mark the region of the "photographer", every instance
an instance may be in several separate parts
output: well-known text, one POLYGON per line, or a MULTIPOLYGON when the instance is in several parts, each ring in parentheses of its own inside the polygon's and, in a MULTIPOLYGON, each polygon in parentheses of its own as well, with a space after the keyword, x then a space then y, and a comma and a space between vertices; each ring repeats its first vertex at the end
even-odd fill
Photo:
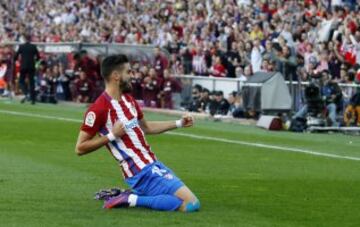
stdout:
MULTIPOLYGON (((326 70, 321 73, 321 81, 323 85, 320 89, 322 99, 326 105, 326 109, 328 113, 328 116, 331 121, 331 126, 335 127, 339 125, 336 119, 336 114, 338 109, 341 108, 342 104, 342 94, 341 90, 339 86, 335 81, 331 80, 330 81, 330 76, 328 71, 326 70)), ((294 119, 298 118, 302 118, 302 119, 306 118, 306 116, 308 112, 308 104, 306 104, 295 114, 294 119)))

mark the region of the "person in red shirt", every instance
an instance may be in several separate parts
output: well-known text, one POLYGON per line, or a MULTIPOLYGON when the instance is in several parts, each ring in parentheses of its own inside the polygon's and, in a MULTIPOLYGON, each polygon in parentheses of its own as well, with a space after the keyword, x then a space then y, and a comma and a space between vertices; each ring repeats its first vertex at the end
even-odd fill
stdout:
POLYGON ((191 190, 176 176, 174 172, 158 160, 149 144, 147 143, 145 135, 152 134, 158 134, 181 127, 190 127, 194 125, 193 117, 189 115, 185 115, 180 119, 176 121, 160 121, 152 122, 145 119, 144 114, 136 101, 132 96, 125 92, 124 88, 130 87, 129 63, 128 58, 124 55, 113 55, 105 58, 102 63, 101 74, 105 81, 105 90, 88 109, 82 123, 75 148, 76 153, 80 156, 88 154, 104 146, 106 146, 121 167, 124 178, 130 189, 123 191, 119 190, 119 195, 108 195, 100 193, 97 194, 97 199, 104 200, 104 209, 131 207, 142 207, 155 210, 170 211, 194 212, 200 210, 200 202, 191 190))
POLYGON ((85 74, 85 71, 81 70, 80 73, 79 78, 75 84, 77 96, 76 97, 76 102, 85 103, 87 103, 91 101, 92 94, 93 88, 92 80, 88 79, 86 72, 85 74))
POLYGON ((157 96, 159 93, 161 86, 160 80, 158 78, 156 72, 154 68, 151 68, 149 71, 149 75, 145 77, 142 85, 143 89, 143 93, 144 105, 147 107, 155 107, 157 102, 157 96))
POLYGON ((216 56, 215 59, 214 63, 210 70, 210 72, 211 76, 216 77, 225 77, 226 75, 226 68, 222 65, 221 60, 219 56, 216 56))
POLYGON ((131 82, 130 80, 132 89, 131 92, 132 96, 137 100, 142 100, 143 98, 143 93, 142 84, 143 80, 142 73, 138 71, 133 72, 132 70, 131 75, 132 73, 131 82))
POLYGON ((88 55, 86 50, 82 50, 81 52, 74 55, 75 64, 74 66, 74 70, 77 71, 80 69, 85 71, 86 74, 88 78, 89 79, 94 83, 99 80, 101 80, 99 73, 100 69, 100 67, 97 61, 88 55))
POLYGON ((162 54, 160 49, 161 48, 157 47, 155 49, 155 56, 154 63, 154 67, 159 78, 163 78, 163 72, 167 66, 168 62, 167 61, 162 54))
POLYGON ((171 109, 175 108, 173 106, 173 102, 172 97, 173 99, 173 93, 177 92, 181 92, 182 88, 180 82, 175 79, 170 73, 168 69, 164 70, 164 80, 161 92, 160 91, 161 108, 171 109))
POLYGON ((5 85, 3 96, 6 96, 11 97, 15 94, 13 94, 14 72, 12 64, 13 64, 13 60, 12 62, 13 56, 13 52, 10 46, 5 46, 2 50, 0 54, 0 59, 1 71, 1 75, 3 72, 3 80, 5 85))

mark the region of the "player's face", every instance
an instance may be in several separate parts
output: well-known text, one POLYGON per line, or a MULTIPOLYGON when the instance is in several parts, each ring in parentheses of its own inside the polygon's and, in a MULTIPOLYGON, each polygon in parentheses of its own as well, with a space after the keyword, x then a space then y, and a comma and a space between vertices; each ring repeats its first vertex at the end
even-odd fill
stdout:
POLYGON ((130 92, 132 89, 131 83, 130 81, 131 77, 130 68, 130 64, 128 63, 126 63, 123 68, 121 72, 119 73, 121 74, 119 86, 121 91, 124 93, 130 92))

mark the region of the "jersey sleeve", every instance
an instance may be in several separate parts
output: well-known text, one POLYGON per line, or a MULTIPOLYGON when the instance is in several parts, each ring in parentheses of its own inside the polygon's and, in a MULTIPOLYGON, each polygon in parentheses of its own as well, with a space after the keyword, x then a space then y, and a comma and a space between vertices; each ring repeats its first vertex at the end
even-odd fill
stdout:
POLYGON ((93 136, 98 132, 99 132, 102 127, 104 127, 105 123, 105 121, 104 110, 94 105, 92 105, 87 111, 84 116, 84 120, 81 126, 80 130, 84 131, 93 136))

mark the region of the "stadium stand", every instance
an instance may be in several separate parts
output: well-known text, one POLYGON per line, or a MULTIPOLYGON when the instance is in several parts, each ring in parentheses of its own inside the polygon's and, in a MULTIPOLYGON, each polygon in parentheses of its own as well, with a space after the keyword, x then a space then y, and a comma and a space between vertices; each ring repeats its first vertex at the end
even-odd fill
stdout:
MULTIPOLYGON (((266 0, 216 0, 210 1, 188 0, 147 1, 141 0, 92 0, 48 1, 14 0, 0 3, 1 22, 0 27, 0 39, 1 43, 14 42, 22 42, 25 34, 31 34, 33 42, 57 43, 62 42, 103 43, 121 43, 137 45, 154 45, 166 50, 170 54, 166 61, 157 53, 151 64, 133 67, 135 76, 133 83, 140 91, 133 95, 144 101, 146 106, 161 107, 170 107, 174 105, 164 102, 164 96, 169 100, 173 92, 178 92, 180 87, 172 76, 188 74, 215 77, 239 78, 244 82, 256 72, 278 71, 284 75, 286 80, 299 82, 308 81, 321 75, 324 71, 329 73, 333 82, 353 85, 359 72, 360 60, 360 16, 358 3, 353 0, 292 1, 266 0), (167 77, 162 74, 167 67, 167 77)), ((99 56, 91 56, 84 52, 60 56, 42 54, 42 61, 38 63, 38 91, 46 102, 53 96, 58 100, 69 100, 83 102, 92 102, 102 87, 99 71, 99 56), (84 98, 81 92, 90 93, 84 98), (69 75, 69 69, 74 72, 69 75)), ((356 92, 356 88, 350 86, 342 90, 345 105, 356 92)), ((231 105, 229 109, 238 109, 237 115, 244 116, 239 100, 236 105, 231 105)), ((227 102, 234 103, 234 99, 241 100, 241 95, 233 94, 227 102)), ((11 50, 4 45, 2 55, 11 56, 11 50)), ((210 111, 210 106, 202 106, 193 111, 210 111)), ((10 68, 15 68, 15 80, 18 66, 14 62, 10 68)), ((210 97, 215 97, 218 92, 210 93, 210 97)))

